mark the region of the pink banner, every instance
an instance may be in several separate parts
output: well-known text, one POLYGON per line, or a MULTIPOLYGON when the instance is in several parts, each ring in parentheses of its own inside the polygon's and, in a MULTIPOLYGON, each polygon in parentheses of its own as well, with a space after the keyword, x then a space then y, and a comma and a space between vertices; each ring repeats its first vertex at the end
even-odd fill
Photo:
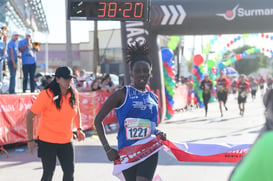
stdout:
POLYGON ((187 105, 187 98, 188 90, 187 85, 180 85, 175 88, 175 93, 173 97, 174 103, 174 110, 179 110, 185 108, 187 105))
MULTIPOLYGON (((26 120, 26 115, 37 95, 38 94, 24 94, 20 95, 1 95, 0 98, 0 146, 3 145, 27 141, 26 120)), ((95 91, 97 92, 80 93, 80 106, 82 121, 82 125, 83 129, 94 129, 94 119, 97 113, 107 98, 110 94, 109 92, 99 91, 95 91)), ((117 121, 114 109, 104 120, 104 124, 112 123, 117 121)), ((36 116, 34 122, 34 134, 36 133, 37 123, 38 125, 39 116, 36 116)))

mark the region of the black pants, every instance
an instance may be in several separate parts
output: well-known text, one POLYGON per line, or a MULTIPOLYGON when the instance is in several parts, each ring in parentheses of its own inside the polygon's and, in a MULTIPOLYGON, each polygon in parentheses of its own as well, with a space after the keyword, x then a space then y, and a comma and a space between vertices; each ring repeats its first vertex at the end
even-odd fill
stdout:
POLYGON ((23 92, 26 92, 28 80, 28 74, 29 76, 31 92, 34 92, 35 90, 35 82, 34 78, 36 69, 36 63, 32 64, 23 64, 23 92))
POLYGON ((130 168, 123 171, 123 174, 126 180, 127 181, 135 181, 137 176, 139 176, 152 180, 158 161, 158 153, 155 153, 155 154, 148 158, 142 162, 130 168))
POLYGON ((38 157, 40 157, 42 161, 43 169, 43 175, 41 179, 41 181, 51 181, 53 176, 56 165, 56 159, 58 156, 58 159, 61 165, 61 167, 63 171, 63 181, 73 181, 74 179, 74 151, 72 143, 60 144, 50 143, 39 140, 38 143, 38 157))
POLYGON ((205 108, 206 113, 208 109, 208 105, 211 95, 210 93, 205 94, 207 93, 203 93, 203 95, 202 95, 205 108))

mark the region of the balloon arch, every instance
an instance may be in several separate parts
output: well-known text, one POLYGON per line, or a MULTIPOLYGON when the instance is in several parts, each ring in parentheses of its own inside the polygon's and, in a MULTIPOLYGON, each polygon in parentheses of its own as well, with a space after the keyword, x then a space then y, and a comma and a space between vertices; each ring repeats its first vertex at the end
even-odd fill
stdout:
MULTIPOLYGON (((205 62, 203 58, 200 54, 194 56, 193 59, 193 63, 194 65, 192 71, 193 75, 193 79, 194 95, 197 96, 196 98, 201 108, 203 106, 202 93, 200 89, 200 83, 204 76, 204 74, 208 74, 214 85, 217 83, 216 82, 216 75, 221 69, 222 71, 227 67, 229 66, 233 63, 242 59, 251 54, 253 54, 257 52, 270 53, 272 57, 273 55, 273 50, 271 50, 267 48, 251 48, 244 51, 240 54, 237 54, 223 62, 222 57, 228 49, 231 49, 233 45, 240 40, 242 40, 250 37, 263 38, 269 40, 273 40, 273 36, 268 34, 260 33, 262 34, 246 34, 235 36, 232 40, 228 41, 224 47, 214 58, 210 59, 205 62)), ((223 36, 220 35, 215 35, 213 39, 210 40, 203 50, 204 57, 208 57, 208 55, 211 50, 213 45, 223 36)), ((214 86, 212 92, 211 102, 215 100, 216 95, 215 90, 216 92, 215 86, 214 86)))

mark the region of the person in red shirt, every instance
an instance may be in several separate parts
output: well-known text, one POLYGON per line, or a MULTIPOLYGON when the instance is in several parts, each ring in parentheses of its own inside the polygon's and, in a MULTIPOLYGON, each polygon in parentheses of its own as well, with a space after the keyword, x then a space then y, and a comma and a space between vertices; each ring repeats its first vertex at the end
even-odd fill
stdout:
POLYGON ((264 85, 266 81, 263 77, 264 76, 261 76, 258 82, 259 84, 260 90, 261 92, 261 96, 263 96, 264 92, 264 85))
POLYGON ((202 89, 202 95, 205 108, 205 116, 207 116, 208 106, 209 101, 211 97, 211 93, 212 87, 213 85, 211 80, 210 80, 208 75, 205 75, 204 80, 201 81, 200 89, 202 89))
POLYGON ((228 95, 230 82, 229 81, 226 77, 222 71, 220 71, 220 75, 216 82, 216 86, 217 98, 219 103, 219 107, 221 115, 221 117, 223 116, 222 105, 223 103, 223 107, 224 105, 226 112, 228 109, 226 105, 226 103, 228 95))
POLYGON ((73 77, 71 68, 65 66, 57 68, 54 80, 47 85, 39 94, 37 98, 28 112, 26 117, 27 125, 28 147, 29 151, 33 154, 33 150, 35 145, 35 141, 33 137, 33 118, 41 113, 36 135, 38 140, 38 155, 41 159, 43 167, 43 174, 41 180, 46 181, 52 180, 53 175, 56 165, 56 158, 58 158, 63 171, 63 180, 68 181, 72 181, 74 178, 74 151, 72 143, 73 137, 73 124, 77 129, 77 136, 79 141, 84 140, 85 135, 81 129, 79 102, 79 96, 77 90, 72 87, 72 77, 73 77))
POLYGON ((244 114, 245 109, 245 105, 247 98, 247 94, 248 94, 250 90, 250 86, 248 82, 249 81, 246 81, 245 77, 247 77, 243 74, 242 73, 239 77, 239 81, 237 83, 236 87, 238 91, 238 96, 237 101, 238 99, 238 104, 240 112, 240 115, 243 116, 244 114))

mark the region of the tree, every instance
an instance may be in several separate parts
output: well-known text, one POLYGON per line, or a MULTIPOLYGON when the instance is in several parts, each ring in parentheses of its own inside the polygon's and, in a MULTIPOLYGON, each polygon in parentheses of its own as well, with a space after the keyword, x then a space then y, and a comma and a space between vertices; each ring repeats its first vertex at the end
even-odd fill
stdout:
MULTIPOLYGON (((269 57, 266 56, 260 52, 256 51, 254 54, 248 55, 244 58, 235 62, 234 67, 240 74, 245 74, 247 75, 251 73, 255 72, 260 68, 267 67, 269 64, 269 57)), ((233 51, 228 53, 234 53, 234 55, 238 54, 242 54, 244 51, 249 49, 254 47, 252 47, 248 45, 245 45, 236 49, 232 50, 233 51)))

